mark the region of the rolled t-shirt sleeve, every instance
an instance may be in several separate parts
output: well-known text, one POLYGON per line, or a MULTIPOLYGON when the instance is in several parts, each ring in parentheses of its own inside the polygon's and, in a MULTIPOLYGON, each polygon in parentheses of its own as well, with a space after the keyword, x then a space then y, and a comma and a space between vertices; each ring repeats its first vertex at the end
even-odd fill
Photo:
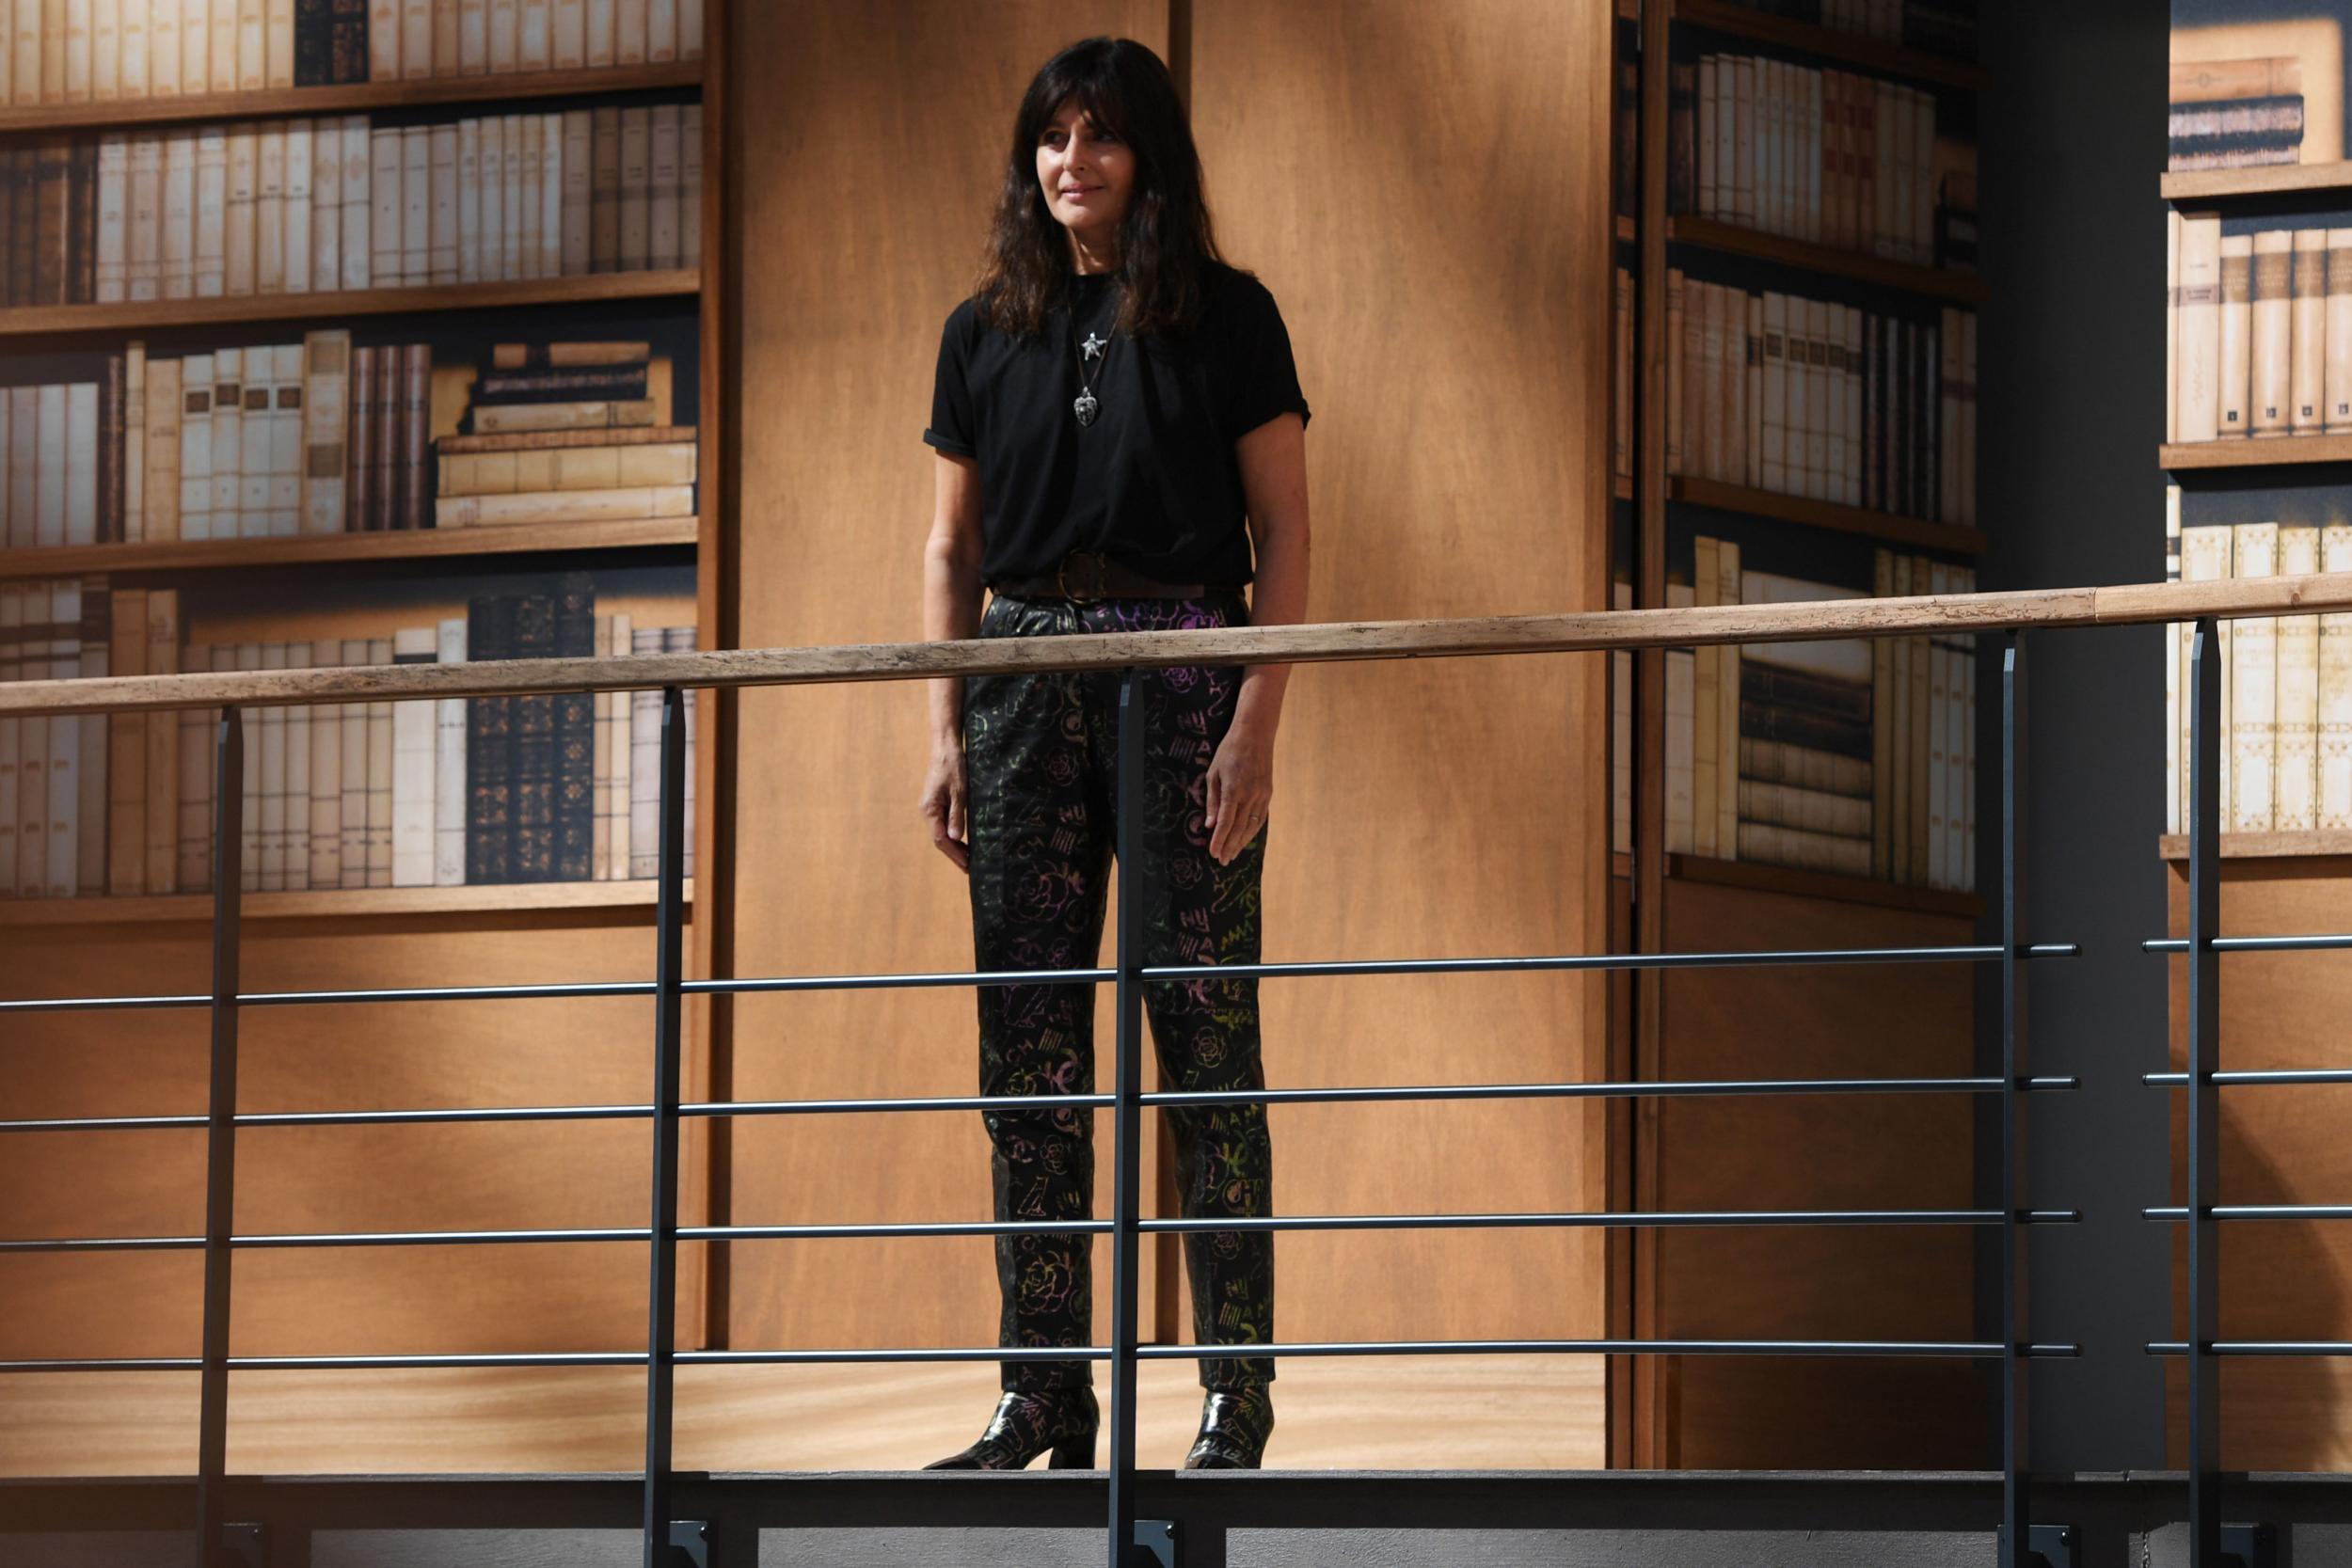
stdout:
POLYGON ((968 457, 977 455, 977 430, 966 373, 971 310, 968 302, 950 313, 943 331, 936 369, 930 423, 922 436, 925 442, 943 451, 968 457))
POLYGON ((1233 292, 1223 422, 1225 439, 1234 440, 1285 412, 1297 412, 1303 424, 1311 419, 1311 410, 1300 387, 1288 331, 1270 291, 1254 279, 1241 279, 1233 292))

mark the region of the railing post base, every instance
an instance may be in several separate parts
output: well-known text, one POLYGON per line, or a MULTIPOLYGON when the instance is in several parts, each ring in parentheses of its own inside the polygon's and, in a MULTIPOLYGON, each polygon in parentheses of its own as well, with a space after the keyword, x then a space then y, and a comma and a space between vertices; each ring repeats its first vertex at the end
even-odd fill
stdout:
POLYGON ((669 1524, 670 1568, 710 1568, 710 1534, 707 1521, 674 1521, 669 1524))
POLYGON ((1175 1523, 1168 1520, 1136 1520, 1134 1529, 1134 1551, 1130 1556, 1136 1568, 1178 1568, 1178 1558, 1175 1523))
MULTIPOLYGON (((2073 1526, 2035 1524, 2029 1527, 2028 1548, 2021 1561, 2021 1568, 2074 1568, 2076 1561, 2076 1533, 2073 1526)), ((2002 1561, 2007 1561, 2008 1527, 2004 1526, 1997 1531, 2002 1561)))

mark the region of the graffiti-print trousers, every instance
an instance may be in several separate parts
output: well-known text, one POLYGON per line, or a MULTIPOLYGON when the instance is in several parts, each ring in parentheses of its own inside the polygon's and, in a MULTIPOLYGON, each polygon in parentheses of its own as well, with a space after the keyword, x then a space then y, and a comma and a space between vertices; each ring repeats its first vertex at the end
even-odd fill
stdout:
MULTIPOLYGON (((971 894, 977 968, 986 971, 1092 967, 1098 960, 1109 867, 1116 847, 1119 671, 966 676, 963 712, 971 894)), ((1232 719, 1242 666, 1149 669, 1138 675, 1145 732, 1136 868, 1120 868, 1145 896, 1143 964, 1257 963, 1264 830, 1225 865, 1208 854, 1205 772, 1232 719)), ((1094 1093, 1094 984, 1064 983, 978 987, 979 1092, 991 1096, 1094 1093)), ((1199 1090, 1263 1087, 1256 978, 1146 982, 1143 1003, 1167 1088, 1199 1090)), ((994 1214, 999 1221, 1091 1218, 1093 1188, 1093 1110, 984 1112, 991 1141, 994 1214)), ((1038 1233, 996 1237, 1001 1346, 1084 1346, 1091 1338, 1091 1234, 1038 1233)), ((1270 1148, 1263 1104, 1248 1103, 1165 1109, 1184 1216, 1269 1214, 1270 1148)), ((1198 1343, 1263 1343, 1272 1340, 1273 1238, 1266 1232, 1184 1232, 1183 1242, 1198 1343)), ((982 618, 982 639, 1247 625, 1248 606, 1239 592, 1215 591, 1199 599, 993 597, 982 618)), ((1002 1386, 1025 1391, 1092 1382, 1090 1362, 1005 1360, 1002 1386)), ((1202 1360, 1202 1386, 1234 1390, 1272 1380, 1271 1358, 1202 1360)))

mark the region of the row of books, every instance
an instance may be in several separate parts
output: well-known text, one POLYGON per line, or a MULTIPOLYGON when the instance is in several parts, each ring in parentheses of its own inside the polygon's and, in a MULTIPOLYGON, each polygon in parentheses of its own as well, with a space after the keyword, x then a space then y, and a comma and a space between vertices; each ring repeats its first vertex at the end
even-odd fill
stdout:
POLYGON ((2168 253, 2168 439, 2181 442, 2352 433, 2352 228, 2278 229, 2224 235, 2218 214, 2169 214, 2168 253))
POLYGON ((352 346, 349 331, 331 328, 294 343, 226 348, 176 359, 148 356, 140 341, 104 358, 101 381, 0 389, 0 546, 25 548, 691 515, 695 512, 696 431, 667 423, 672 369, 644 342, 492 346, 490 366, 435 366, 428 343, 352 346), (474 434, 433 435, 437 374, 458 407, 443 422, 471 426, 474 434))
POLYGON ((1883 316, 1842 304, 1709 283, 1670 271, 1667 290, 1668 472, 1964 526, 1975 521, 1975 316, 1947 307, 1935 324, 1883 316))
MULTIPOLYGON (((1669 851, 1798 867, 1936 888, 1964 890, 1974 887, 1974 638, 1958 635, 1725 644, 1668 651, 1665 656, 1665 848, 1669 851)), ((1702 536, 1695 541, 1694 583, 1668 581, 1667 604, 1780 603, 1867 596, 1859 590, 1743 569, 1738 544, 1702 536)), ((1974 591, 1974 571, 1882 548, 1875 552, 1873 592, 1879 597, 1974 591)), ((1613 654, 1616 847, 1630 851, 1632 654, 1613 654)), ((1629 585, 1618 583, 1615 602, 1629 606, 1629 585)))
MULTIPOLYGON (((246 709, 240 885, 254 891, 647 879, 658 870, 660 693, 653 691, 349 704, 246 709)), ((216 734, 212 709, 147 715, 0 719, 0 897, 167 895, 210 890, 216 734)), ((554 656, 590 657, 692 649, 693 627, 635 627, 629 614, 596 614, 592 587, 569 578, 553 592, 476 597, 467 615, 373 638, 184 645, 176 592, 108 589, 104 578, 0 584, 0 679, 294 669, 554 656)), ((691 875, 692 765, 689 760, 687 874, 691 875)), ((690 760, 695 731, 688 695, 690 760)))
POLYGON ((253 122, 79 138, 56 135, 0 154, 9 197, 0 207, 0 287, 12 306, 287 293, 559 277, 700 264, 700 105, 667 103, 492 116, 385 127, 365 115, 253 122))
POLYGON ((0 7, 0 105, 30 106, 272 89, 343 83, 626 66, 700 57, 704 40, 703 0, 12 0, 0 7))
POLYGON ((2298 164, 2308 122, 2301 60, 2288 55, 2217 61, 2173 60, 2169 67, 2168 169, 2174 171, 2298 164))
MULTIPOLYGON (((2352 829, 2352 614, 2331 614, 2223 620, 2219 625, 2220 683, 2219 821, 2221 832, 2256 832, 2352 829)), ((2167 579, 2194 581, 2352 571, 2352 524, 2282 525, 2274 521, 2183 527, 2176 486, 2171 489, 2168 520, 2167 579)), ((2167 832, 2180 832, 2190 819, 2188 779, 2192 625, 2170 627, 2167 665, 2167 832)))
POLYGON ((1973 59, 1976 54, 1978 8, 1976 0, 1737 0, 1745 8, 1956 57, 1973 59))
POLYGON ((1975 148, 1965 140, 1937 135, 1937 100, 1921 89, 1841 71, 1814 69, 1767 57, 1711 54, 1673 67, 1669 141, 1669 209, 1810 243, 1919 265, 1974 266, 1975 148), (1958 242, 1939 245, 1939 227, 1958 242))

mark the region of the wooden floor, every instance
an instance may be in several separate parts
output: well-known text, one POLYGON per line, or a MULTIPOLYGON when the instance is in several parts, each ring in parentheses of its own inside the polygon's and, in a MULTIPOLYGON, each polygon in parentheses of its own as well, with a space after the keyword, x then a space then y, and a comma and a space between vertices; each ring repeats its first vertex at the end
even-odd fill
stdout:
MULTIPOLYGON (((262 1372, 232 1377, 229 1468, 244 1475, 628 1471, 642 1465, 643 1377, 626 1369, 468 1370, 364 1373, 262 1372)), ((1599 1468, 1603 1465, 1601 1362, 1596 1357, 1459 1356, 1300 1359, 1284 1364, 1276 1385, 1278 1426, 1267 1454, 1268 1468, 1599 1468)), ((675 1463, 683 1470, 774 1471, 912 1468, 961 1448, 977 1434, 997 1396, 993 1364, 940 1367, 679 1369, 675 1463)), ((187 1474, 195 1467, 197 1384, 194 1374, 18 1374, 0 1381, 0 1477, 187 1474)), ((1191 1364, 1145 1362, 1140 1370, 1138 1461, 1146 1469, 1178 1465, 1198 1424, 1200 1396, 1191 1364)))

